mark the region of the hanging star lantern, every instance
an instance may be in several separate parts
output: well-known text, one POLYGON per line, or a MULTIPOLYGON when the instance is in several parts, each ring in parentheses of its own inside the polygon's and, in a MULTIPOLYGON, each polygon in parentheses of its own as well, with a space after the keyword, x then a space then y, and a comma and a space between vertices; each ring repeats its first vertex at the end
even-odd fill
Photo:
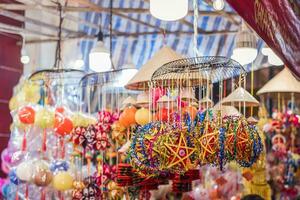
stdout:
POLYGON ((184 171, 188 171, 192 164, 190 157, 192 156, 192 154, 196 151, 195 147, 190 147, 188 144, 187 139, 185 135, 185 131, 181 131, 177 133, 174 134, 178 134, 176 142, 172 143, 164 143, 165 147, 168 149, 168 153, 173 155, 173 156, 169 158, 167 168, 173 168, 176 170, 184 171))

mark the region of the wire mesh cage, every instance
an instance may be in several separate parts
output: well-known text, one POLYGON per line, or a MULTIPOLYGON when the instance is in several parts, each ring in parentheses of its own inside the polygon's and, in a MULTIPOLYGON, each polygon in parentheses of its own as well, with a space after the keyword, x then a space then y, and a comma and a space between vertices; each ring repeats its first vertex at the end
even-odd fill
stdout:
POLYGON ((173 84, 178 84, 178 80, 184 86, 194 86, 199 85, 205 81, 208 81, 212 83, 219 82, 240 75, 245 76, 246 72, 244 68, 237 62, 229 58, 217 56, 208 56, 206 57, 200 57, 186 58, 174 61, 167 63, 154 72, 151 79, 151 83, 161 87, 169 86, 173 84))
POLYGON ((133 97, 137 95, 137 91, 131 91, 124 89, 124 85, 125 85, 127 81, 125 73, 130 72, 130 69, 118 69, 120 70, 108 71, 110 72, 93 73, 85 75, 80 81, 79 85, 81 96, 82 101, 82 105, 79 109, 82 111, 86 111, 90 113, 93 113, 102 109, 116 110, 120 110, 122 107, 122 103, 125 98, 129 96, 133 97))
POLYGON ((77 92, 79 80, 85 75, 85 72, 80 70, 74 69, 46 69, 35 72, 29 76, 28 81, 30 85, 40 88, 41 97, 40 104, 55 105, 53 104, 66 106, 70 109, 75 109, 80 102, 78 91, 77 92))

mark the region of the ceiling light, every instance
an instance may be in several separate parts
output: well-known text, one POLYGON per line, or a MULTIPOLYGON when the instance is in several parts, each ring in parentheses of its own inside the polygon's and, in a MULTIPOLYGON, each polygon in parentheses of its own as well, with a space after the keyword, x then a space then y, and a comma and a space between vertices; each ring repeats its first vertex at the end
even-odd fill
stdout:
POLYGON ((21 55, 20 59, 21 63, 26 64, 28 64, 30 62, 30 58, 27 53, 25 49, 25 47, 22 47, 21 51, 21 55))
POLYGON ((122 68, 122 70, 120 76, 118 77, 118 81, 116 86, 120 87, 124 87, 136 74, 138 71, 134 65, 132 64, 125 64, 122 68))
POLYGON ((94 48, 93 47, 89 55, 89 65, 90 69, 96 72, 101 72, 110 71, 112 67, 112 65, 109 51, 105 46, 103 42, 103 33, 100 31, 98 35, 98 40, 94 48))
POLYGON ((73 66, 77 69, 82 69, 83 68, 85 63, 84 62, 81 58, 80 58, 76 60, 74 64, 76 66, 73 66))
POLYGON ((178 20, 186 16, 188 12, 188 0, 150 0, 150 13, 156 18, 166 21, 173 21, 178 20))
POLYGON ((272 49, 267 46, 266 46, 264 47, 263 47, 261 51, 262 51, 262 53, 266 56, 268 56, 268 61, 271 65, 280 66, 284 64, 282 60, 276 55, 272 49))
POLYGON ((223 10, 225 6, 224 0, 214 0, 213 3, 213 8, 218 11, 223 10))
POLYGON ((252 31, 248 29, 248 27, 243 23, 241 28, 238 32, 236 38, 236 43, 235 47, 233 51, 233 56, 237 62, 238 62, 243 65, 251 63, 254 61, 257 55, 256 42, 256 38, 252 31))

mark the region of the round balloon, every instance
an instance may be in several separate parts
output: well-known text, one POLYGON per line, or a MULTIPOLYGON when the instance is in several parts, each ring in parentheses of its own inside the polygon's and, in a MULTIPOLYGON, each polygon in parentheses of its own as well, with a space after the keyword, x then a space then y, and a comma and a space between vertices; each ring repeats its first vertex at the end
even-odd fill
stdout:
POLYGON ((58 172, 53 178, 53 187, 58 190, 61 191, 65 191, 71 189, 73 185, 73 178, 69 172, 61 171, 62 172, 58 172))
POLYGON ((144 108, 142 108, 138 110, 137 111, 135 114, 135 118, 136 122, 140 125, 144 125, 150 122, 151 122, 151 114, 149 110, 144 108))
POLYGON ((18 116, 21 123, 28 124, 33 124, 35 119, 35 111, 32 107, 28 106, 24 106, 26 107, 22 107, 18 112, 18 116))
POLYGON ((35 124, 38 127, 43 129, 48 128, 52 128, 54 124, 54 112, 46 108, 42 108, 36 113, 35 124))
POLYGON ((31 181, 33 173, 33 166, 31 161, 25 161, 21 163, 17 166, 16 170, 16 174, 20 180, 29 182, 30 181, 31 181))
POLYGON ((131 106, 132 107, 125 108, 119 119, 119 121, 123 126, 127 128, 128 127, 136 123, 135 119, 136 109, 135 107, 131 106))
POLYGON ((64 136, 68 134, 70 134, 73 129, 73 124, 70 118, 64 116, 60 114, 59 114, 55 116, 54 125, 54 129, 56 133, 62 136, 64 136))
POLYGON ((52 180, 53 176, 51 172, 52 171, 46 170, 39 170, 35 172, 33 176, 33 182, 38 186, 46 186, 50 184, 52 180))

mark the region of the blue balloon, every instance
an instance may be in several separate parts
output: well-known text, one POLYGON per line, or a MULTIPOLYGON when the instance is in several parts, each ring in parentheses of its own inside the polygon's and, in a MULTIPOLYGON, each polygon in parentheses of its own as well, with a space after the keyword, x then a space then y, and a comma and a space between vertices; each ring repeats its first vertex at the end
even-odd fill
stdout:
POLYGON ((21 182, 19 178, 18 178, 16 174, 16 170, 14 169, 10 171, 8 175, 9 177, 10 182, 16 185, 19 185, 21 182))
POLYGON ((3 185, 1 191, 2 195, 4 198, 8 198, 8 197, 11 192, 11 185, 8 183, 7 183, 3 185))
POLYGON ((69 164, 65 161, 59 160, 55 160, 57 161, 53 161, 50 166, 50 170, 53 172, 62 171, 67 171, 69 168, 69 164))

